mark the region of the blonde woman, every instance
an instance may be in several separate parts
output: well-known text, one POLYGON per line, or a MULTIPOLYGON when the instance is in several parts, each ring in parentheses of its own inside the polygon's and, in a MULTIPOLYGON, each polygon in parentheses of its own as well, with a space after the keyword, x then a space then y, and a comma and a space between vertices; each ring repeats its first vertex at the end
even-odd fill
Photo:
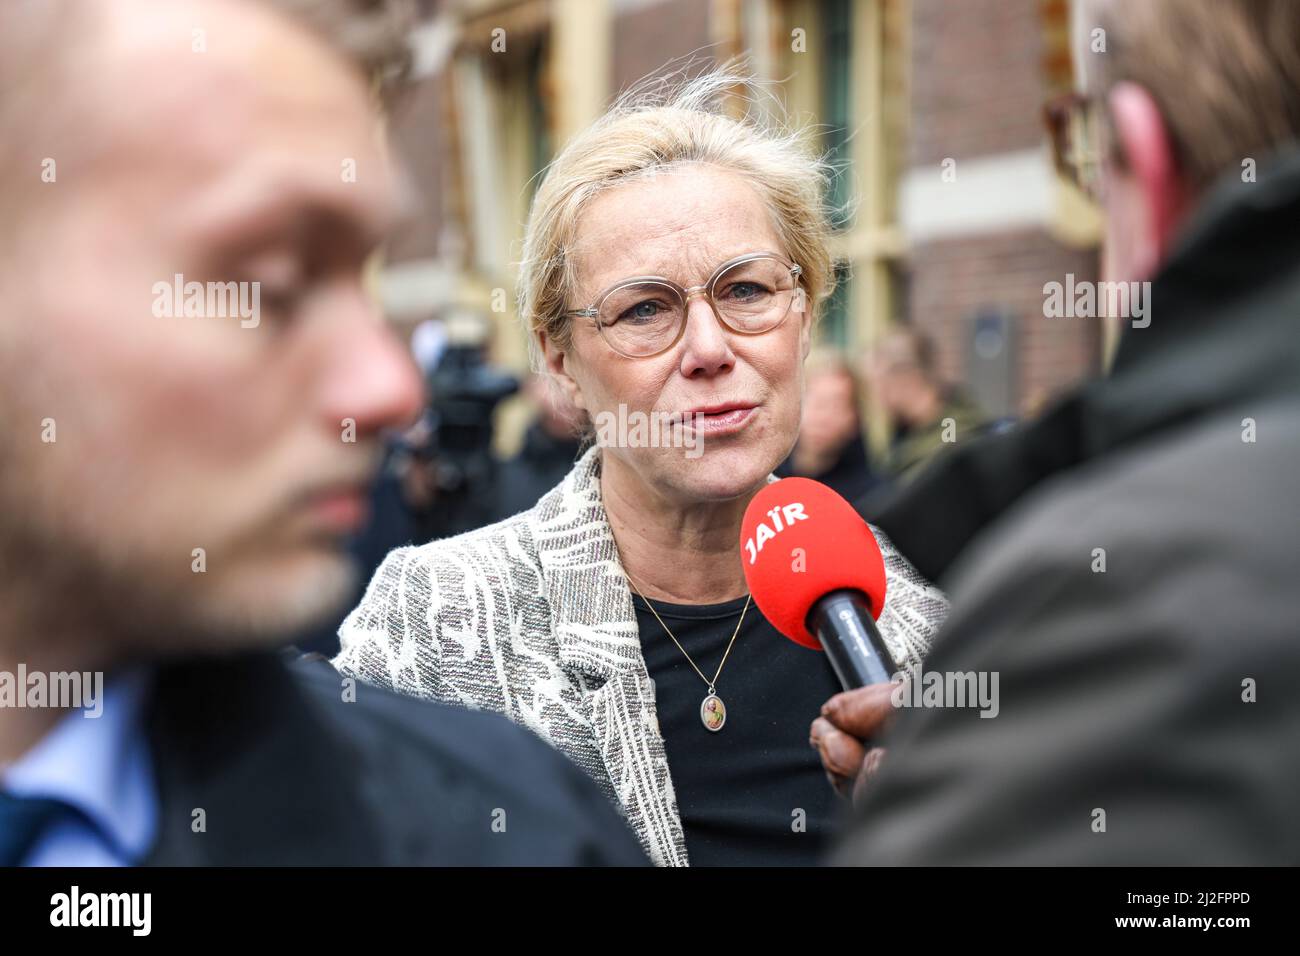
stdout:
MULTIPOLYGON (((623 812, 652 860, 660 865, 811 863, 818 859, 840 809, 809 740, 809 725, 838 686, 826 659, 781 637, 749 601, 738 548, 744 508, 797 441, 805 360, 816 315, 834 282, 825 205, 826 171, 801 136, 757 119, 727 116, 721 101, 744 77, 718 71, 663 95, 628 97, 556 157, 535 197, 525 239, 520 303, 538 366, 591 423, 676 420, 676 448, 650 438, 650 430, 606 428, 560 484, 527 511, 487 528, 391 553, 341 630, 340 672, 405 693, 504 713, 543 736, 591 775, 623 812)), ((890 588, 879 626, 898 660, 916 664, 946 611, 946 601, 883 540, 890 588)))

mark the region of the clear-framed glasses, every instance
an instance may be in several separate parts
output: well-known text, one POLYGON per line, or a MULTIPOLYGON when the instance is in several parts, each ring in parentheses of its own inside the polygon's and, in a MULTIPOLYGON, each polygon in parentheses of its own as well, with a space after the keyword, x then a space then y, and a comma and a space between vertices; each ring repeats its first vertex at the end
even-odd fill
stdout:
POLYGON ((622 280, 602 293, 589 308, 567 311, 566 315, 592 318, 599 334, 614 351, 628 358, 649 358, 675 347, 685 330, 690 298, 703 294, 721 325, 739 335, 760 335, 780 326, 792 310, 803 311, 804 294, 799 282, 801 267, 774 253, 759 252, 741 256, 721 264, 704 285, 686 288, 664 277, 642 276, 622 280))

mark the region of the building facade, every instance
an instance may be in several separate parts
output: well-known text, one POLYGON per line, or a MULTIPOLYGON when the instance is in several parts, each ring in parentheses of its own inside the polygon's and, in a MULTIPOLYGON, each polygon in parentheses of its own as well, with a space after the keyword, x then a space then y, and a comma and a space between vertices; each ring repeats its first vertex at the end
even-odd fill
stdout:
MULTIPOLYGON (((842 281, 818 334, 828 344, 857 354, 893 323, 911 322, 935 338, 945 378, 968 385, 992 413, 1022 415, 1036 410, 1056 392, 1099 369, 1105 349, 1101 329, 1089 320, 1044 318, 1043 285, 1051 281, 1096 279, 1099 213, 1055 175, 1041 118, 1044 101, 1069 87, 1072 73, 1069 0, 423 0, 424 21, 415 38, 417 87, 393 123, 422 202, 416 221, 388 250, 382 287, 389 311, 403 326, 454 309, 470 309, 491 319, 493 359, 523 372, 527 347, 515 310, 515 284, 524 224, 536 180, 568 137, 595 118, 617 93, 649 74, 745 56, 758 77, 772 81, 795 121, 814 123, 837 170, 835 251, 842 281)), ((506 408, 501 426, 505 447, 518 432, 523 409, 506 408)))

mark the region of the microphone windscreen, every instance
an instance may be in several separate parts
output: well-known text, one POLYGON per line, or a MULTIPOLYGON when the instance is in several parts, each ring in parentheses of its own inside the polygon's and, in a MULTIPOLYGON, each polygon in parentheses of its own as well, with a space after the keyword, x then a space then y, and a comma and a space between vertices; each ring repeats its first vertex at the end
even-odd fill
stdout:
POLYGON ((834 590, 855 589, 866 595, 874 617, 878 619, 885 602, 886 578, 883 557, 871 529, 846 500, 824 484, 807 478, 789 477, 766 485, 753 499, 745 512, 741 534, 741 555, 744 571, 754 602, 773 626, 791 640, 810 648, 821 649, 819 641, 805 626, 809 611, 818 600, 834 590))

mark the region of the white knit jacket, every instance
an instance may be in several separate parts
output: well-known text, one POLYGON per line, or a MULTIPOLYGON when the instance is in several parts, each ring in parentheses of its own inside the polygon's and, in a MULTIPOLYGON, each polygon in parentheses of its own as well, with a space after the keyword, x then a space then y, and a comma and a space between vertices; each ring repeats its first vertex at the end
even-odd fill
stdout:
MULTIPOLYGON (((683 829, 658 723, 654 691, 643 659, 632 598, 600 496, 600 448, 592 447, 565 478, 530 509, 498 523, 465 534, 391 551, 340 630, 341 652, 333 663, 342 674, 410 695, 502 713, 539 734, 583 768, 621 808, 652 861, 660 865, 687 865, 683 829)), ((897 662, 918 666, 949 606, 944 594, 924 580, 877 530, 887 572, 887 601, 877 624, 897 662)))

